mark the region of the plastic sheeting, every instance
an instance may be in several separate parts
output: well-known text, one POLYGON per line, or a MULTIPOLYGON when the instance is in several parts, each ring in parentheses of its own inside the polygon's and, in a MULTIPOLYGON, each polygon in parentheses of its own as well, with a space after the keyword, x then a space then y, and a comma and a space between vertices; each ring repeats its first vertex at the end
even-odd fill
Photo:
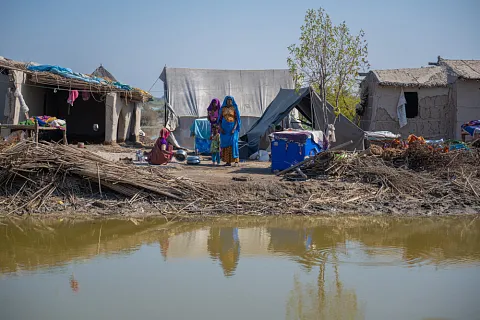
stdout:
POLYGON ((209 139, 211 134, 211 130, 210 123, 207 119, 196 119, 193 123, 190 128, 191 135, 192 135, 201 139, 209 139))
POLYGON ((260 117, 271 102, 276 96, 280 89, 288 89, 295 88, 289 70, 259 70, 255 71, 243 70, 220 70, 198 69, 164 68, 160 78, 164 83, 166 98, 169 106, 178 117, 188 116, 193 117, 207 117, 207 108, 214 97, 222 101, 225 96, 230 95, 236 99, 241 116, 260 117))
POLYGON ((210 122, 206 119, 196 119, 193 123, 190 128, 190 132, 193 137, 194 135, 195 143, 195 150, 200 153, 210 153, 210 146, 211 142, 210 139, 211 131, 210 122))
POLYGON ((129 91, 132 90, 132 86, 118 82, 111 82, 106 80, 102 78, 94 77, 85 74, 74 72, 69 68, 66 68, 54 65, 41 65, 35 66, 31 65, 26 68, 31 71, 42 72, 48 72, 62 76, 68 78, 83 81, 89 83, 99 84, 103 83, 112 85, 120 89, 129 91))
POLYGON ((319 130, 325 130, 328 124, 334 124, 335 128, 336 141, 330 145, 333 147, 351 140, 354 142, 345 149, 349 150, 364 150, 364 131, 357 126, 342 114, 336 117, 332 106, 327 103, 326 114, 324 114, 321 99, 314 91, 309 88, 303 88, 298 92, 293 89, 282 89, 266 110, 263 115, 252 127, 246 134, 248 140, 249 150, 257 151, 261 137, 266 133, 271 125, 278 125, 295 107, 307 119, 313 124, 314 129, 319 130))

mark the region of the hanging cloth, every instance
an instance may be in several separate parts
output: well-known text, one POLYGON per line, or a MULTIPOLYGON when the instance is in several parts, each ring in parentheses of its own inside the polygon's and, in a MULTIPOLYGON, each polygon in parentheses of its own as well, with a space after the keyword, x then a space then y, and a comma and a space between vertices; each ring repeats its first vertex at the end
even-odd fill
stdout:
POLYGON ((28 113, 29 111, 29 109, 25 101, 24 100, 23 96, 20 90, 17 88, 14 94, 15 97, 19 100, 22 112, 24 113, 28 113))
POLYGON ((79 95, 78 90, 70 90, 69 92, 69 96, 67 100, 67 103, 71 105, 72 107, 74 103, 74 102, 78 97, 79 95))
POLYGON ((90 98, 90 93, 87 91, 82 91, 82 97, 83 101, 88 101, 90 98))
POLYGON ((402 87, 399 99, 397 105, 397 115, 400 127, 401 128, 407 125, 406 108, 405 109, 406 101, 404 94, 403 88, 402 87))
POLYGON ((328 124, 328 140, 330 143, 334 143, 336 142, 335 129, 335 125, 333 124, 328 124))

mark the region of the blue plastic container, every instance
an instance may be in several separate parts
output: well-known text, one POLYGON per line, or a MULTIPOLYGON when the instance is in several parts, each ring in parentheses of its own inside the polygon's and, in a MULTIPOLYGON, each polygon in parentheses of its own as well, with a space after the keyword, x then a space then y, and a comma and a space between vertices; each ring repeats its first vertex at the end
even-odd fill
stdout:
MULTIPOLYGON (((284 170, 304 160, 306 156, 312 156, 321 151, 322 150, 321 146, 315 143, 310 137, 303 140, 305 141, 299 141, 298 137, 290 139, 288 137, 281 139, 274 139, 271 143, 272 172, 284 170)), ((284 138, 285 134, 283 134, 284 138)))

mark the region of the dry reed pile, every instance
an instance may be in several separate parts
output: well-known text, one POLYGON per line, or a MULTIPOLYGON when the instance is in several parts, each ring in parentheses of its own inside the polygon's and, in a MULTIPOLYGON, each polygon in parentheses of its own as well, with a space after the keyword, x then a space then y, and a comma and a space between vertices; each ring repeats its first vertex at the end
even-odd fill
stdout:
POLYGON ((130 202, 142 199, 166 199, 178 202, 187 201, 200 193, 200 186, 193 182, 174 178, 157 168, 139 167, 111 162, 102 158, 95 154, 85 150, 53 143, 43 142, 37 146, 34 142, 27 140, 0 150, 0 179, 1 191, 6 198, 3 202, 3 213, 13 213, 22 214, 26 212, 44 212, 56 202, 52 199, 66 199, 74 204, 80 197, 97 196, 101 199, 106 199, 112 195, 117 199, 123 199, 128 198, 130 202))
MULTIPOLYGON (((318 155, 315 159, 301 169, 308 177, 327 176, 345 181, 365 184, 376 187, 375 193, 366 198, 382 201, 393 196, 400 197, 407 199, 433 203, 446 202, 468 205, 480 205, 480 150, 473 149, 469 151, 461 150, 445 153, 432 150, 425 145, 415 144, 404 150, 385 150, 381 155, 376 148, 368 155, 341 153, 327 153, 318 155)), ((358 188, 358 195, 362 191, 358 188)))

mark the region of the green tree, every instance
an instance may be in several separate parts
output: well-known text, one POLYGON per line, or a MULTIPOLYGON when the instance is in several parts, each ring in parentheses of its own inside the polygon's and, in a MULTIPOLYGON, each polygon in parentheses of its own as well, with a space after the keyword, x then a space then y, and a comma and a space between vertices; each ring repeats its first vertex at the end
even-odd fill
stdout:
POLYGON ((322 100, 324 111, 326 107, 326 101, 330 102, 335 108, 336 113, 344 112, 349 116, 353 117, 354 107, 350 104, 355 102, 353 91, 359 71, 365 67, 369 67, 367 59, 368 49, 364 31, 360 30, 359 35, 352 35, 345 21, 336 26, 323 8, 316 10, 310 9, 306 12, 304 24, 301 28, 300 44, 294 44, 288 47, 289 55, 287 62, 294 79, 297 90, 304 86, 311 86, 319 93, 322 100))

